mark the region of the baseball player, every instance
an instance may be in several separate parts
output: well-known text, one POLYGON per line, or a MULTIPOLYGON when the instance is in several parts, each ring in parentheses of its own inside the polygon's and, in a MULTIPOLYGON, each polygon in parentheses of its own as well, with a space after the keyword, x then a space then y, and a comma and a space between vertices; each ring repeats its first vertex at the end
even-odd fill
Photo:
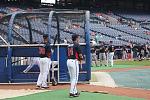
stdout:
POLYGON ((109 66, 113 67, 113 61, 114 53, 115 49, 113 45, 112 46, 113 41, 110 41, 108 48, 107 63, 107 66, 111 65, 109 66))
POLYGON ((127 59, 127 48, 125 44, 122 48, 122 59, 125 60, 127 59))
POLYGON ((71 85, 70 90, 69 96, 72 97, 77 97, 81 94, 77 91, 77 87, 76 86, 78 81, 79 69, 79 60, 80 62, 83 58, 80 47, 79 42, 80 38, 79 35, 74 34, 73 36, 72 34, 72 38, 73 44, 68 46, 68 56, 67 65, 70 76, 71 85))
POLYGON ((39 67, 39 59, 41 58, 37 57, 32 57, 29 65, 23 72, 23 73, 27 73, 34 65, 38 65, 39 67))
POLYGON ((40 54, 39 64, 40 72, 37 83, 37 88, 36 86, 37 90, 39 88, 43 88, 44 89, 49 88, 47 84, 47 76, 48 76, 51 63, 51 58, 50 60, 51 52, 51 47, 49 43, 48 36, 48 34, 44 34, 46 35, 43 35, 44 42, 44 46, 39 48, 39 56, 40 54))
POLYGON ((105 42, 99 41, 99 45, 100 43, 99 47, 100 45, 98 52, 99 50, 99 56, 100 62, 100 66, 104 65, 105 67, 106 65, 106 55, 105 51, 106 49, 104 43, 105 42))
POLYGON ((95 44, 92 42, 91 42, 90 46, 91 44, 91 53, 92 61, 94 61, 95 65, 98 66, 97 56, 96 53, 96 49, 97 49, 95 44))

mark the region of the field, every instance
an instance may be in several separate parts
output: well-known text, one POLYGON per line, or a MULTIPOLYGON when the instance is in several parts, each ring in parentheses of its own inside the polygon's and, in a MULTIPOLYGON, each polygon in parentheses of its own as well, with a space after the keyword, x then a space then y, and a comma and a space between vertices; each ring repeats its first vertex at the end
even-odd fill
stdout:
MULTIPOLYGON (((98 100, 149 100, 150 98, 150 92, 148 88, 149 88, 149 82, 150 84, 149 77, 150 62, 149 60, 137 61, 123 61, 119 60, 114 62, 114 66, 112 67, 108 67, 104 66, 98 67, 94 66, 90 68, 92 68, 92 72, 103 72, 108 74, 112 76, 115 81, 118 86, 119 87, 114 88, 101 86, 97 86, 88 84, 82 84, 78 86, 79 90, 81 91, 81 93, 80 97, 73 98, 69 98, 68 93, 70 85, 68 84, 61 85, 55 86, 56 87, 50 85, 50 89, 46 90, 48 91, 43 91, 29 94, 20 96, 10 97, 5 96, 7 97, 3 100, 32 100, 70 100, 93 100, 91 99, 98 100), (104 92, 94 93, 96 90, 96 92, 101 91, 106 91, 106 94, 102 93, 104 92), (86 92, 82 92, 84 90, 86 90, 86 92), (136 77, 133 76, 135 75, 136 77), (125 76, 126 78, 123 77, 125 76), (140 71, 140 75, 139 73, 140 71), (136 86, 137 84, 137 88, 136 86)), ((8 94, 7 93, 7 89, 11 90, 17 90, 18 92, 22 90, 32 91, 36 91, 35 89, 35 85, 8 85, 0 85, 0 88, 6 90, 6 93, 3 92, 3 94, 8 94)), ((1 93, 0 96, 1 97, 2 94, 1 93)), ((13 91, 12 92, 13 95, 13 91)))
POLYGON ((150 66, 150 60, 136 61, 130 61, 126 60, 128 61, 117 60, 115 61, 114 62, 114 66, 112 67, 107 67, 103 66, 99 67, 94 66, 92 67, 92 71, 99 70, 111 69, 118 68, 132 68, 144 66, 150 66))
POLYGON ((19 97, 8 99, 4 99, 7 100, 93 100, 91 99, 97 100, 101 100, 99 99, 104 100, 145 100, 143 99, 133 98, 122 96, 111 95, 105 94, 92 93, 86 92, 82 92, 80 97, 73 98, 69 98, 68 95, 68 90, 55 90, 57 91, 52 91, 40 93, 35 94, 26 96, 19 97))

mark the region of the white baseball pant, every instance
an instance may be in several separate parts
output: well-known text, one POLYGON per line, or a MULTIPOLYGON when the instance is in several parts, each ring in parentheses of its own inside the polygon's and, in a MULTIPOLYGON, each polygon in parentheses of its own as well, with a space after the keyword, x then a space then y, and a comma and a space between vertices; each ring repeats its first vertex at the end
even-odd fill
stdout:
POLYGON ((114 52, 110 52, 108 53, 107 62, 107 67, 109 64, 109 62, 111 66, 113 66, 113 62, 114 52))
POLYGON ((100 65, 103 65, 101 64, 106 65, 106 54, 104 53, 99 53, 100 65))
POLYGON ((123 54, 122 59, 125 60, 127 59, 127 52, 125 51, 123 51, 123 54))
POLYGON ((71 87, 70 88, 70 93, 74 94, 78 92, 77 89, 76 85, 77 85, 79 73, 79 64, 78 60, 72 59, 68 59, 67 62, 68 69, 70 76, 71 87))
POLYGON ((47 78, 48 76, 51 63, 51 59, 46 57, 44 58, 40 58, 39 63, 40 73, 38 78, 37 85, 43 87, 47 87, 47 78))

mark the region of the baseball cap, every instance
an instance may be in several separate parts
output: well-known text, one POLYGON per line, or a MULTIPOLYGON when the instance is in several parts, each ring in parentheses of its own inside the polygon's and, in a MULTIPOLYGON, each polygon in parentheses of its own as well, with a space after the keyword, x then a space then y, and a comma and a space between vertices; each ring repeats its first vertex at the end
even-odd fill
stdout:
POLYGON ((72 37, 72 39, 74 42, 79 35, 77 34, 73 34, 72 37))
POLYGON ((43 38, 47 38, 48 36, 48 34, 44 34, 43 37, 43 38))

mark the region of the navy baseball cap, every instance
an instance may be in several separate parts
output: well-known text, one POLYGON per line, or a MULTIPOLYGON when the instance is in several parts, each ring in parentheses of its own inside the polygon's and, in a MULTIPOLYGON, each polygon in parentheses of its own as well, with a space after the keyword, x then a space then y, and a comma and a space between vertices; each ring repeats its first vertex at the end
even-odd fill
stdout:
POLYGON ((73 34, 72 37, 72 39, 74 42, 79 35, 77 34, 73 34))
POLYGON ((47 38, 48 36, 48 34, 44 34, 43 37, 43 38, 47 38))

